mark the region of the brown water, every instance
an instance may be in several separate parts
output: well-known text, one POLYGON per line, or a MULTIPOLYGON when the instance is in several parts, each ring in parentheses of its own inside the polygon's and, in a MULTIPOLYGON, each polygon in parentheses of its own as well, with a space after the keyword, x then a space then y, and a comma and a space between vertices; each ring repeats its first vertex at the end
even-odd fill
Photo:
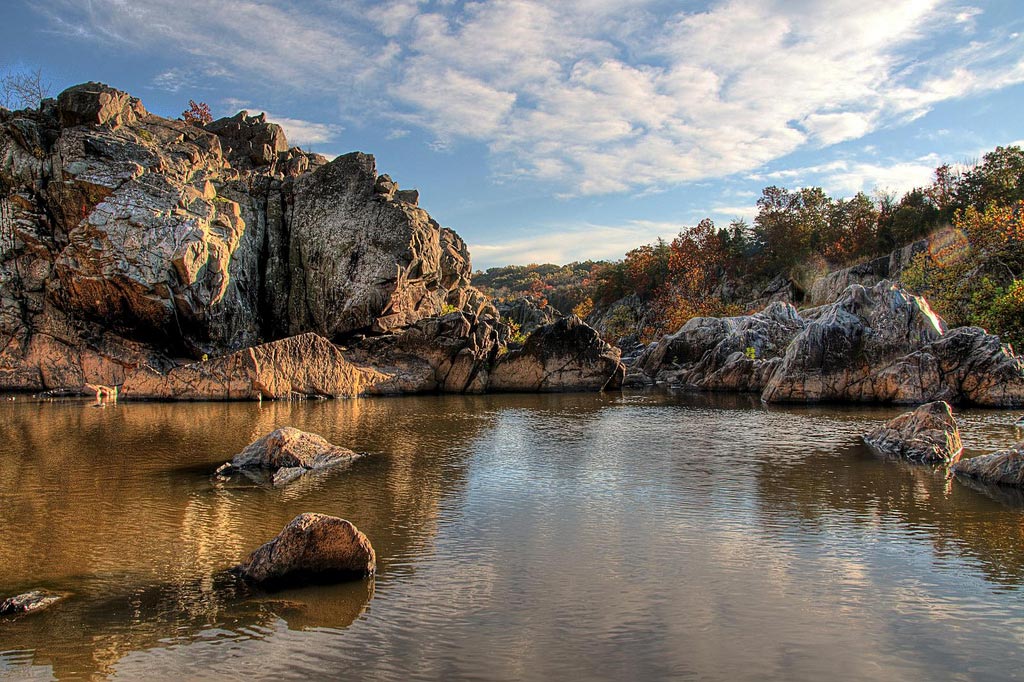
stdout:
MULTIPOLYGON (((560 395, 407 398, 265 404, 122 404, 101 409, 79 402, 38 403, 24 398, 0 403, 0 596, 40 586, 70 593, 69 599, 39 614, 0 624, 0 677, 162 679, 873 679, 1014 679, 1024 674, 1024 502, 1013 491, 971 488, 933 468, 877 459, 859 443, 859 434, 898 409, 766 408, 752 399, 680 395, 560 395), (306 510, 340 515, 367 533, 377 550, 379 573, 374 581, 253 596, 224 592, 211 579, 306 510), (350 466, 276 490, 215 485, 208 473, 250 441, 283 424, 295 426, 370 455, 350 466)), ((1022 436, 1009 412, 979 411, 961 414, 967 448, 975 452, 1004 446, 1022 436)))

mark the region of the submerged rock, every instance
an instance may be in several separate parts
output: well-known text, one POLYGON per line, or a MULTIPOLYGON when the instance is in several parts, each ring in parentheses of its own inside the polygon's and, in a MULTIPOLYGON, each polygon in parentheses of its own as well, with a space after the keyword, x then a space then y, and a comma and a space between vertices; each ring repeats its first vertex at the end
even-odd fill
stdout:
POLYGON ((349 522, 336 517, 312 513, 303 513, 292 520, 277 537, 257 549, 241 564, 232 571, 247 581, 264 588, 275 589, 297 586, 308 583, 325 583, 371 576, 376 571, 375 552, 368 538, 349 522))
POLYGON ((1024 487, 1024 440, 1007 449, 986 455, 979 456, 957 462, 953 467, 954 475, 969 477, 987 483, 1001 484, 1019 487, 1024 487))
POLYGON ((278 486, 289 482, 308 472, 324 469, 356 460, 360 455, 346 448, 334 445, 317 434, 308 433, 291 427, 282 427, 253 442, 234 457, 231 462, 218 469, 217 474, 224 475, 237 471, 269 477, 272 484, 278 486))
POLYGON ((11 597, 0 602, 0 617, 9 616, 18 616, 42 610, 63 599, 64 595, 57 594, 41 590, 33 590, 28 592, 11 597))
POLYGON ((957 423, 948 404, 942 400, 920 406, 913 411, 901 415, 863 436, 864 440, 872 447, 882 452, 900 456, 913 461, 928 462, 955 462, 962 454, 962 444, 957 423))

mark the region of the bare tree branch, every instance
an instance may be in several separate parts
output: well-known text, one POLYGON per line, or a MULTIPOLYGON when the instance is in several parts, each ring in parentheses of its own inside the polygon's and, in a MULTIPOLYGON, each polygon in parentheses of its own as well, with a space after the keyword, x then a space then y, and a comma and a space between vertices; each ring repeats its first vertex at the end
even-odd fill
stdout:
POLYGON ((44 78, 41 67, 30 71, 14 71, 8 70, 0 79, 0 105, 10 109, 37 108, 42 100, 50 96, 52 89, 52 84, 44 78))

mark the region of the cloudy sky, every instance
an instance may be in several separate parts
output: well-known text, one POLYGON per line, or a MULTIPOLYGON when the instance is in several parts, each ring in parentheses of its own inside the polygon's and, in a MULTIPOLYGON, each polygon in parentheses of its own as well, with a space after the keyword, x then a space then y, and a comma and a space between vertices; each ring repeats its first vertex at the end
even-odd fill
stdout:
POLYGON ((708 215, 721 224, 751 215, 762 186, 820 186, 837 196, 876 190, 902 191, 927 182, 936 164, 971 162, 987 149, 1024 140, 1024 7, 1019 0, 730 0, 703 2, 684 0, 301 0, 3 0, 0 25, 0 63, 9 68, 41 67, 57 89, 86 80, 99 80, 139 96, 155 114, 178 116, 190 98, 207 101, 217 116, 260 109, 285 126, 290 142, 331 156, 356 149, 377 155, 379 172, 389 173, 401 186, 421 189, 421 203, 438 221, 457 230, 470 243, 475 266, 620 257, 629 248, 676 232, 708 215))

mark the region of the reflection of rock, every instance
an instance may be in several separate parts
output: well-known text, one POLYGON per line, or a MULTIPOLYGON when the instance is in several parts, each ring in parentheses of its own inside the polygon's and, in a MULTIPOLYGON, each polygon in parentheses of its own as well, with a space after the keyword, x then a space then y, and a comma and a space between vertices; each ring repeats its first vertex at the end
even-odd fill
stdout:
POLYGON ((954 465, 953 470, 956 475, 972 478, 987 483, 1001 484, 1021 487, 1024 486, 1024 440, 1004 450, 959 461, 954 465))
POLYGON ((310 471, 322 470, 343 463, 348 463, 359 457, 357 453, 330 443, 318 435, 301 431, 290 427, 285 427, 276 430, 252 443, 234 457, 230 463, 219 469, 217 473, 223 475, 236 470, 270 477, 273 486, 283 485, 310 471))
POLYGON ((43 590, 34 590, 8 598, 0 602, 0 617, 7 616, 18 616, 39 611, 45 609, 63 598, 63 596, 43 590))
POLYGON ((575 316, 569 316, 534 331, 521 349, 513 350, 498 358, 491 373, 488 388, 495 391, 530 391, 613 390, 620 388, 625 369, 620 360, 620 351, 604 342, 596 332, 575 316))
POLYGON ((976 327, 947 330, 943 321, 931 311, 926 301, 884 281, 870 289, 853 284, 832 304, 797 312, 790 306, 776 303, 756 315, 734 318, 697 318, 689 321, 678 333, 666 337, 637 361, 647 378, 678 383, 697 389, 759 391, 766 402, 816 402, 820 401, 916 403, 944 400, 952 403, 1010 407, 1024 405, 1024 363, 995 337, 976 327))
POLYGON ((320 514, 304 513, 292 520, 277 537, 256 550, 241 564, 232 570, 244 579, 265 588, 281 588, 309 583, 333 582, 372 575, 376 569, 375 553, 367 537, 349 522, 339 518, 320 514))
POLYGON ((962 445, 957 423, 948 404, 942 401, 937 401, 920 406, 916 410, 901 415, 863 436, 864 440, 873 447, 883 452, 901 456, 914 461, 929 462, 947 462, 956 461, 962 453, 962 445))

